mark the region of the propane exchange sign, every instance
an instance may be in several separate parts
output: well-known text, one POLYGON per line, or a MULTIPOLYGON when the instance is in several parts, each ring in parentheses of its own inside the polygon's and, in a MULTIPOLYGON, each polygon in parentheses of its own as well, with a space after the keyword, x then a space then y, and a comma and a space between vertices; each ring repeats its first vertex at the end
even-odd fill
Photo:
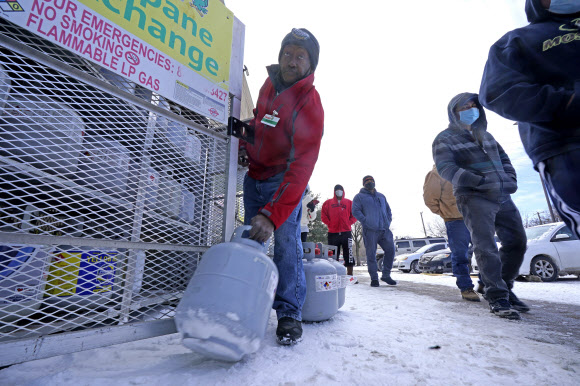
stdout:
POLYGON ((0 16, 95 63, 190 109, 225 124, 228 116, 229 69, 232 46, 233 14, 218 0, 55 0, 11 1, 9 7, 5 1, 0 0, 0 16))

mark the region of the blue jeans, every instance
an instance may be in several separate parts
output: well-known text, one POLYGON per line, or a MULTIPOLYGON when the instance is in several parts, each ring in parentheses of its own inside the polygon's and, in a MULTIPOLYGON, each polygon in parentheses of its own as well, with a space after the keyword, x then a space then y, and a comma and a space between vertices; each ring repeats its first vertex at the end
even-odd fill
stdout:
MULTIPOLYGON (((301 322, 301 312, 306 296, 306 281, 303 266, 303 252, 300 223, 302 214, 302 204, 300 199, 296 207, 286 221, 274 231, 274 260, 279 272, 279 280, 273 305, 279 319, 283 317, 290 317, 301 322)), ((283 172, 262 181, 255 180, 246 174, 244 181, 244 225, 250 225, 252 218, 258 214, 259 209, 269 202, 283 180, 283 172)))
POLYGON ((378 243, 384 251, 382 276, 385 277, 390 276, 393 264, 395 254, 395 250, 392 232, 389 229, 377 231, 366 229, 363 226, 363 238, 366 251, 367 265, 369 274, 372 280, 378 280, 376 253, 378 243))
POLYGON ((541 162, 537 166, 545 182, 553 203, 560 216, 576 237, 580 238, 580 150, 575 150, 558 155, 541 162))
POLYGON ((456 278, 456 284, 461 291, 474 288, 474 286, 469 273, 469 263, 468 248, 471 238, 469 231, 463 220, 455 220, 451 221, 445 222, 449 244, 451 251, 452 270, 453 274, 456 278))
POLYGON ((491 201, 479 196, 457 196, 457 202, 458 208, 464 218, 465 224, 470 232, 474 247, 474 251, 482 282, 485 286, 485 298, 490 302, 508 298, 515 279, 518 275, 519 271, 527 245, 527 240, 519 211, 510 198, 502 203, 491 201), (496 232, 502 245, 498 252, 494 236, 496 232))

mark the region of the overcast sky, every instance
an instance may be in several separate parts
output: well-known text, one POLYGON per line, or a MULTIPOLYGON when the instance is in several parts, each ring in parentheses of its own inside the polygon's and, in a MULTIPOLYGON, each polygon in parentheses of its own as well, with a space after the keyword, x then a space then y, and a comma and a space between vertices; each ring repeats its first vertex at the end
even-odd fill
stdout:
MULTIPOLYGON (((283 37, 294 27, 305 27, 315 35, 321 46, 319 65, 315 73, 315 86, 320 94, 325 112, 325 130, 320 153, 310 184, 313 192, 322 194, 323 199, 331 198, 334 185, 343 184, 347 198, 352 199, 362 186, 362 177, 368 174, 375 176, 377 190, 385 194, 393 212, 393 231, 396 236, 423 236, 420 212, 424 213, 426 224, 436 218, 423 203, 422 190, 425 175, 433 166, 431 147, 434 137, 448 125, 447 106, 451 98, 461 92, 478 92, 483 70, 490 46, 508 31, 527 24, 524 8, 525 0, 461 0, 373 1, 357 2, 341 0, 298 0, 294 1, 246 0, 242 1, 226 1, 226 5, 246 27, 244 64, 249 68, 248 82, 254 102, 267 75, 265 67, 276 62, 283 37)), ((487 110, 488 129, 508 153, 518 173, 520 189, 513 197, 523 216, 548 209, 539 178, 523 149, 516 125, 487 110)))

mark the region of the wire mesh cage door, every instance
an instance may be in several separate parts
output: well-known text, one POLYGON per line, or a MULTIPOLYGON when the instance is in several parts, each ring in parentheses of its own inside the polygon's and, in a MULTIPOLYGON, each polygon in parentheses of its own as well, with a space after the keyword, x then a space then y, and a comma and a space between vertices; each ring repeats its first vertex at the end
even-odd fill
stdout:
MULTIPOLYGON (((224 217, 228 185, 229 165, 230 140, 221 124, 186 108, 76 55, 0 18, 0 228, 0 351, 11 351, 11 357, 0 355, 0 366, 40 357, 30 349, 41 337, 47 342, 58 332, 60 342, 80 331, 86 341, 92 332, 105 328, 131 326, 133 333, 112 331, 104 341, 112 344, 174 331, 172 320, 174 310, 204 251, 222 240, 224 224, 231 220, 224 217), (137 333, 135 329, 143 323, 147 326, 137 333)), ((74 350, 61 344, 63 352, 74 350)))

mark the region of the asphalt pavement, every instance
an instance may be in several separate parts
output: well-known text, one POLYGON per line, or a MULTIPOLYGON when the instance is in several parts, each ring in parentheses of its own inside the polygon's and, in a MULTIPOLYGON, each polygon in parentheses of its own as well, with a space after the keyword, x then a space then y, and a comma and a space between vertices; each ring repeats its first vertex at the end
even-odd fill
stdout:
MULTIPOLYGON (((533 324, 537 326, 538 334, 528 338, 543 342, 569 346, 580 352, 580 306, 563 303, 531 300, 520 297, 520 299, 530 306, 531 311, 521 314, 522 318, 520 322, 533 324)), ((465 301, 461 297, 458 289, 449 286, 410 282, 397 278, 399 284, 392 290, 414 293, 418 295, 427 296, 442 302, 450 303, 450 308, 464 308, 467 303, 474 306, 478 304, 465 301)), ((359 285, 370 285, 370 280, 369 276, 362 275, 359 278, 359 285)), ((487 303, 482 297, 481 307, 487 307, 487 303)), ((388 286, 383 281, 380 286, 388 286)), ((579 279, 568 279, 576 282, 579 279)), ((478 279, 474 276, 474 282, 478 279)), ((366 265, 363 270, 366 272, 366 265)), ((354 267, 359 269, 363 267, 354 267)))

